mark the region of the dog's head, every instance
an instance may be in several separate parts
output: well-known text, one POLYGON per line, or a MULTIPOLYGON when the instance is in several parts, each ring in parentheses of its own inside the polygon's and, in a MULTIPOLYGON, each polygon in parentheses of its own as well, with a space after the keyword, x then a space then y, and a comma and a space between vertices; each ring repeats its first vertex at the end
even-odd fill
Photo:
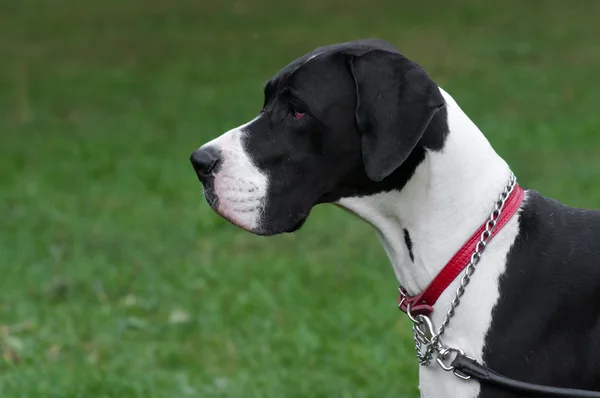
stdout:
POLYGON ((206 200, 216 212, 236 225, 255 234, 270 235, 297 230, 306 219, 312 207, 319 203, 334 202, 341 198, 366 195, 402 188, 424 157, 426 150, 440 150, 447 132, 444 105, 444 100, 437 86, 420 66, 404 57, 391 44, 378 40, 363 40, 319 48, 289 64, 264 86, 264 103, 260 114, 248 123, 229 131, 198 149, 191 156, 191 161, 204 188, 206 200))

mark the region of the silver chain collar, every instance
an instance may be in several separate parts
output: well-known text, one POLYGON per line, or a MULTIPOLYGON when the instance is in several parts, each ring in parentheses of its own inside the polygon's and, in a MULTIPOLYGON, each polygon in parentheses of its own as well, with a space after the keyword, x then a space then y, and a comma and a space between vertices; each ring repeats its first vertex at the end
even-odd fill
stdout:
MULTIPOLYGON (((436 361, 445 371, 453 371, 456 376, 465 379, 470 377, 457 372, 449 363, 455 353, 465 355, 462 350, 445 346, 440 339, 449 325, 451 319, 454 315, 467 286, 488 243, 509 197, 516 185, 516 176, 511 172, 508 183, 496 202, 473 253, 461 279, 454 298, 443 322, 436 333, 430 317, 423 315, 412 316, 410 303, 406 310, 406 314, 413 323, 413 327, 416 355, 420 365, 424 366, 429 364, 433 358, 434 354, 437 354, 436 361)), ((400 285, 398 289, 402 297, 406 299, 406 292, 400 285)))

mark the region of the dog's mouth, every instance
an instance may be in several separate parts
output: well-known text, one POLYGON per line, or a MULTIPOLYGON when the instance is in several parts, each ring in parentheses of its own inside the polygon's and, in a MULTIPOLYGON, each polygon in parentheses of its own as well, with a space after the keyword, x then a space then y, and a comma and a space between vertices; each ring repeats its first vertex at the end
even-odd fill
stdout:
POLYGON ((291 220, 277 223, 272 223, 264 218, 265 214, 264 203, 261 199, 251 203, 229 197, 225 194, 216 191, 213 184, 204 183, 204 196, 206 201, 213 211, 219 216, 234 225, 250 233, 261 236, 272 236, 284 233, 291 233, 295 232, 301 228, 307 220, 308 216, 307 212, 302 212, 298 214, 291 220), (256 214, 254 219, 247 218, 252 212, 256 214))
POLYGON ((214 181, 203 183, 204 196, 207 203, 216 214, 236 226, 248 232, 259 235, 265 235, 259 227, 262 210, 262 202, 256 198, 241 198, 236 196, 237 189, 219 187, 214 185, 214 181))

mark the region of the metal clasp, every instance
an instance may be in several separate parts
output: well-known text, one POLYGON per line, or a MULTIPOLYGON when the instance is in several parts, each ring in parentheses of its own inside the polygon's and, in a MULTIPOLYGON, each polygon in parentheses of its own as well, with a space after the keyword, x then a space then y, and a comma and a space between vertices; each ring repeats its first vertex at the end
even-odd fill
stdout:
POLYGON ((419 340, 423 344, 431 344, 433 338, 435 334, 435 332, 433 324, 429 317, 422 315, 417 315, 414 321, 413 328, 415 335, 419 340))
POLYGON ((439 351, 438 355, 436 359, 441 368, 446 371, 452 371, 454 375, 464 380, 468 380, 472 377, 463 373, 462 373, 455 368, 451 363, 457 357, 451 355, 454 353, 457 355, 461 355, 473 360, 475 359, 465 355, 463 349, 454 348, 450 348, 446 347, 439 351), (450 358, 451 360, 447 365, 444 361, 448 361, 450 358))

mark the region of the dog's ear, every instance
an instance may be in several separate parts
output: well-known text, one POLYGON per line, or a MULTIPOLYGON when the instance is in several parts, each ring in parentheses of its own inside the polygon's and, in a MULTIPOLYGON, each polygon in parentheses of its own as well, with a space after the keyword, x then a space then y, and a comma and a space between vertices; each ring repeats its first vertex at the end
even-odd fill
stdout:
POLYGON ((418 143, 437 110, 443 107, 445 102, 437 86, 420 66, 397 53, 383 50, 373 50, 360 55, 351 55, 347 58, 356 88, 357 97, 356 120, 361 137, 362 153, 367 176, 374 181, 380 181, 387 177, 403 163, 418 143))

